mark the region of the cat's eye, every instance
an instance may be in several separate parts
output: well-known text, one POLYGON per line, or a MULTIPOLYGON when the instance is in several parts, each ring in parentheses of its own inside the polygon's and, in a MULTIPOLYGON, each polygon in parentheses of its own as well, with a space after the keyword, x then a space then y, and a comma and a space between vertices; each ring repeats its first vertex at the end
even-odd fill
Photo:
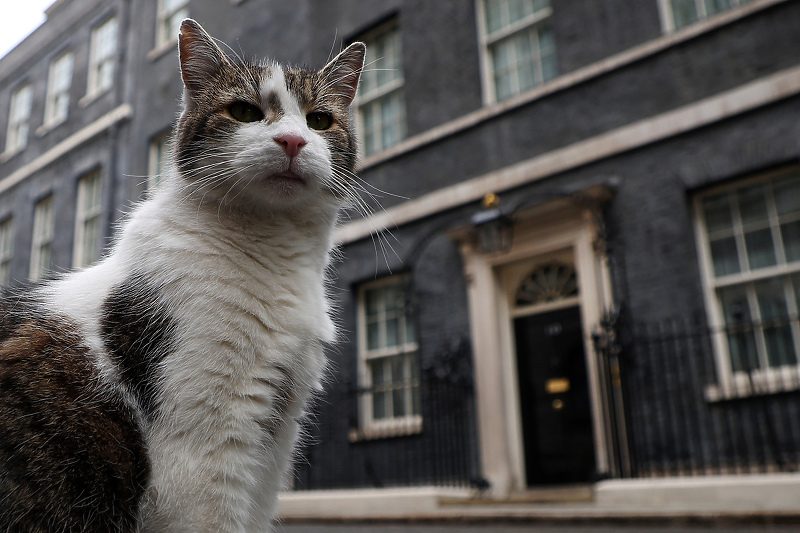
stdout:
POLYGON ((330 128, 333 123, 333 119, 331 115, 326 113, 320 112, 312 112, 307 115, 307 123, 310 128, 316 130, 326 130, 330 128))
POLYGON ((264 116, 263 112, 257 107, 248 103, 239 101, 233 103, 228 107, 228 111, 233 118, 240 122, 247 123, 263 120, 264 116))

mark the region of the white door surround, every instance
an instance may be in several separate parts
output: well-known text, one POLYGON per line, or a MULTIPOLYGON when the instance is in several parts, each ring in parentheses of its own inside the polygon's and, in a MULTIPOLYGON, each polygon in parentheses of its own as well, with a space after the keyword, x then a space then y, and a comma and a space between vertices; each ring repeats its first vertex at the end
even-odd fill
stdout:
POLYGON ((460 243, 468 289, 476 394, 479 453, 483 475, 491 484, 491 497, 503 498, 514 492, 525 490, 526 484, 513 323, 516 291, 521 281, 539 264, 555 260, 574 264, 579 288, 577 303, 580 308, 590 394, 598 473, 609 471, 607 422, 602 403, 599 370, 591 335, 605 312, 612 307, 610 278, 599 236, 597 212, 587 198, 602 202, 609 197, 608 189, 600 187, 581 192, 581 202, 559 199, 514 215, 516 220, 512 247, 509 251, 486 254, 477 249, 473 227, 451 232, 450 236, 460 243))

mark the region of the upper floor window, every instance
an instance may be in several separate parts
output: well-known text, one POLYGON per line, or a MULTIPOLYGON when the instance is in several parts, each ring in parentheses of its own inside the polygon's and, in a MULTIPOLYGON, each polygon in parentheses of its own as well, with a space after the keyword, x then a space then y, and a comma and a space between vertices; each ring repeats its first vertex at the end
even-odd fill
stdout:
POLYGON ((180 25, 183 19, 188 18, 189 14, 188 4, 190 0, 158 0, 158 8, 156 38, 156 48, 171 42, 178 37, 180 29, 180 25))
POLYGON ((406 118, 403 85, 404 81, 402 59, 401 36, 399 29, 395 23, 382 27, 363 38, 367 46, 367 53, 364 71, 362 75, 356 101, 358 112, 358 120, 362 143, 362 149, 365 156, 369 156, 387 149, 403 140, 406 136, 406 118))
POLYGON ((378 436, 400 432, 418 431, 421 426, 420 383, 420 366, 414 312, 410 303, 409 276, 394 276, 363 286, 359 292, 359 324, 360 386, 362 393, 360 408, 362 429, 367 435, 378 436))
POLYGON ((659 0, 661 4, 662 16, 664 19, 664 27, 666 31, 674 31, 716 14, 734 7, 752 2, 754 0, 659 0))
POLYGON ((73 266, 77 268, 88 266, 98 259, 100 254, 101 228, 102 182, 100 170, 96 170, 81 178, 78 184, 78 190, 74 247, 73 254, 73 266))
POLYGON ((721 333, 716 339, 720 374, 731 384, 748 384, 754 373, 765 378, 789 368, 796 373, 800 346, 800 191, 800 171, 761 179, 703 195, 697 201, 698 222, 708 302, 713 323, 721 333))
POLYGON ((67 118, 70 100, 70 91, 73 72, 74 56, 71 52, 67 52, 58 57, 51 63, 48 81, 47 96, 45 110, 45 125, 50 126, 56 125, 67 118))
POLYGON ((485 85, 486 100, 490 102, 505 100, 551 80, 557 76, 557 66, 554 35, 550 23, 553 10, 549 0, 480 0, 479 16, 482 28, 481 33, 484 47, 485 85))
POLYGON ((12 95, 9 112, 9 120, 6 141, 5 153, 10 155, 23 149, 27 144, 29 129, 29 122, 32 106, 32 87, 29 83, 17 89, 12 95))
POLYGON ((112 17, 92 31, 88 87, 87 93, 91 95, 100 93, 108 89, 113 85, 117 50, 118 32, 118 22, 116 17, 112 17))
POLYGON ((0 224, 0 285, 7 285, 10 281, 10 267, 13 254, 13 223, 12 219, 7 219, 0 224))
POLYGON ((32 241, 31 258, 29 277, 34 280, 42 278, 51 267, 51 252, 54 233, 53 199, 52 194, 39 201, 35 207, 32 241))

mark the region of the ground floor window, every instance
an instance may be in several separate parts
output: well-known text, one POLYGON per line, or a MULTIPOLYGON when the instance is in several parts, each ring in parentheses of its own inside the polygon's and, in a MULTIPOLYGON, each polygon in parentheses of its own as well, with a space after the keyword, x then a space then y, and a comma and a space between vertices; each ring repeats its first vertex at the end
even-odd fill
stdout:
POLYGON ((358 292, 359 360, 360 369, 359 382, 361 391, 359 403, 361 431, 368 436, 379 436, 389 432, 417 430, 421 427, 420 384, 420 366, 415 319, 410 292, 410 276, 404 275, 390 277, 362 286, 358 292))
MULTIPOLYGON (((800 323, 798 319, 800 307, 800 169, 748 180, 700 195, 696 202, 702 264, 707 287, 706 296, 712 322, 720 332, 717 344, 723 375, 747 374, 768 377, 771 372, 789 372, 796 376, 800 343, 800 323)), ((775 380, 787 383, 780 375, 775 380)))

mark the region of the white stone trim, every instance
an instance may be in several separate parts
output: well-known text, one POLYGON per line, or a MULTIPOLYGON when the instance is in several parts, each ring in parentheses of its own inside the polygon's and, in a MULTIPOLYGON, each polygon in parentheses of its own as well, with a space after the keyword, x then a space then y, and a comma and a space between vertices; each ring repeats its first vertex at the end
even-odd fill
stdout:
POLYGON ((468 232, 452 236, 460 241, 468 289, 471 334, 473 345, 479 451, 483 476, 491 483, 491 497, 501 499, 526 489, 524 447, 516 368, 516 351, 513 338, 513 294, 521 267, 551 258, 556 254, 570 257, 574 263, 580 288, 579 299, 591 403, 596 465, 599 472, 609 471, 605 418, 600 387, 600 375, 590 334, 605 310, 612 307, 607 266, 594 250, 596 229, 589 214, 564 200, 556 200, 533 209, 519 217, 512 249, 505 253, 485 254, 476 249, 468 232))
MULTIPOLYGON (((353 221, 338 228, 335 237, 341 243, 356 241, 382 230, 403 224, 478 200, 488 193, 506 190, 687 132, 781 100, 800 93, 800 67, 793 67, 684 106, 610 131, 549 152, 521 162, 426 194, 375 214, 370 217, 353 221)), ((469 122, 468 116, 463 119, 465 124, 469 122)))
POLYGON ((49 165, 120 121, 130 118, 133 114, 133 108, 128 104, 122 104, 97 120, 68 137, 40 156, 0 180, 0 194, 18 184, 49 165))

